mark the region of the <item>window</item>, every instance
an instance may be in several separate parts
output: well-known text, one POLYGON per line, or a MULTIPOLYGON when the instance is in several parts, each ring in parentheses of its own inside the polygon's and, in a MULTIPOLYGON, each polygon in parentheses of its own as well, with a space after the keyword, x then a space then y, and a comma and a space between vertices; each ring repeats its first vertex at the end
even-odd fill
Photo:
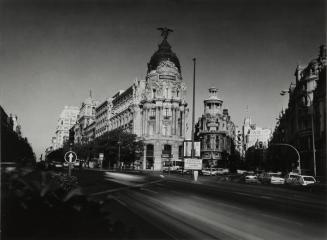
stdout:
POLYGON ((170 110, 169 108, 165 108, 164 111, 164 119, 166 119, 166 120, 170 118, 170 113, 171 115, 170 110))
POLYGON ((165 90, 165 97, 168 98, 169 97, 169 93, 168 89, 169 91, 168 86, 165 90))
POLYGON ((216 136, 216 149, 219 149, 219 136, 216 136))
POLYGON ((162 154, 166 154, 170 156, 171 154, 171 145, 167 144, 166 145, 165 143, 164 148, 162 152, 162 154))
POLYGON ((151 120, 155 120, 155 118, 156 110, 154 109, 150 109, 150 111, 149 116, 150 114, 149 119, 151 120))
POLYGON ((180 145, 178 149, 178 157, 181 158, 183 157, 183 145, 180 145))

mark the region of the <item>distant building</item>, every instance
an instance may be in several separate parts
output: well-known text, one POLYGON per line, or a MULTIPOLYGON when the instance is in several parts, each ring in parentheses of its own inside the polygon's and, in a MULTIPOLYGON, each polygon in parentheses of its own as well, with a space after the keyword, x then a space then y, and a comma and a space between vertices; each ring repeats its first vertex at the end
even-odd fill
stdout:
POLYGON ((90 91, 90 96, 83 101, 80 108, 75 126, 74 127, 74 142, 77 143, 87 143, 88 139, 85 131, 88 126, 89 125, 93 122, 95 121, 95 111, 97 104, 98 106, 98 101, 92 98, 92 95, 90 91))
POLYGON ((108 98, 103 102, 99 104, 96 108, 95 115, 95 138, 97 138, 101 136, 109 131, 109 119, 111 118, 112 114, 112 98, 108 98))
POLYGON ((89 122, 89 123, 84 130, 85 134, 85 142, 88 143, 92 142, 95 138, 96 122, 93 120, 89 122))
MULTIPOLYGON (((63 147, 64 142, 69 139, 69 129, 76 123, 77 117, 79 110, 77 107, 71 106, 65 106, 60 115, 58 121, 55 135, 55 143, 54 150, 63 147)), ((53 138, 52 141, 54 140, 53 138)))
POLYGON ((263 128, 256 126, 256 124, 251 123, 251 118, 247 117, 244 121, 243 130, 243 141, 244 149, 245 151, 249 149, 250 147, 254 146, 258 148, 264 148, 264 149, 268 148, 268 143, 271 137, 271 130, 266 128, 263 128))
POLYGON ((195 129, 196 139, 201 140, 201 157, 203 160, 203 166, 206 167, 214 166, 217 167, 223 167, 227 166, 228 159, 231 153, 232 149, 232 145, 236 135, 235 130, 235 126, 231 119, 227 109, 222 109, 223 100, 219 99, 217 95, 217 88, 213 87, 209 89, 209 98, 204 101, 204 113, 196 125, 196 131, 195 129))

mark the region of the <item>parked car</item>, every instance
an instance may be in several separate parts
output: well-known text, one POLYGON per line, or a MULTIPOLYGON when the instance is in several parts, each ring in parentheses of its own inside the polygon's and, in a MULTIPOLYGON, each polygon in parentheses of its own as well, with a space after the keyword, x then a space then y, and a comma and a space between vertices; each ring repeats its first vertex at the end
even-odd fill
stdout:
POLYGON ((225 168, 218 168, 217 170, 217 174, 225 174, 229 173, 229 169, 225 168))
POLYGON ((316 179, 312 176, 304 175, 300 175, 297 180, 300 185, 305 186, 312 184, 315 184, 317 182, 316 179))
POLYGON ((80 161, 78 160, 76 160, 73 164, 74 167, 79 167, 80 165, 80 161))
POLYGON ((180 168, 176 171, 180 174, 190 174, 191 172, 191 170, 183 169, 180 168))
POLYGON ((298 184, 298 177, 301 175, 293 172, 289 172, 291 173, 286 174, 284 178, 285 180, 285 184, 298 184))
POLYGON ((259 181, 257 176, 255 175, 246 175, 244 179, 245 183, 253 183, 257 184, 261 182, 259 181))
POLYGON ((280 176, 280 173, 274 173, 270 172, 266 173, 266 172, 259 175, 259 179, 262 183, 277 184, 283 184, 285 183, 285 179, 280 176))
POLYGON ((62 169, 63 168, 63 164, 64 163, 60 162, 52 161, 54 162, 50 162, 52 163, 50 164, 53 169, 62 169))
POLYGON ((206 168, 201 170, 201 174, 204 176, 213 176, 218 174, 218 169, 214 168, 206 168))

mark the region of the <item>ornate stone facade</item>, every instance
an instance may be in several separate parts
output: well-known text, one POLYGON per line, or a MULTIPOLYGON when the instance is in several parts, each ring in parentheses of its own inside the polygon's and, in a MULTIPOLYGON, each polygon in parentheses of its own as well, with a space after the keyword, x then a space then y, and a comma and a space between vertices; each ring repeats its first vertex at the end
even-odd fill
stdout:
POLYGON ((195 134, 196 139, 201 141, 201 157, 203 160, 203 167, 225 167, 227 163, 229 157, 231 153, 232 143, 235 137, 235 126, 230 117, 227 109, 222 109, 223 100, 219 99, 217 95, 217 88, 213 87, 209 89, 209 98, 204 101, 204 113, 196 125, 195 134))
POLYGON ((59 117, 57 127, 55 134, 56 135, 55 139, 55 143, 53 147, 54 150, 63 147, 64 142, 69 139, 69 129, 76 123, 79 110, 78 107, 70 106, 65 106, 65 107, 62 111, 59 117))
POLYGON ((188 111, 185 99, 186 92, 186 88, 185 84, 182 80, 180 65, 177 57, 171 50, 169 43, 164 39, 157 50, 151 58, 148 64, 147 74, 145 80, 136 80, 128 89, 113 96, 111 117, 109 120, 109 130, 121 128, 136 134, 139 140, 143 140, 145 144, 144 154, 139 161, 140 167, 143 169, 162 170, 163 166, 169 162, 174 161, 181 162, 182 150, 183 142, 185 138, 186 115, 188 111))

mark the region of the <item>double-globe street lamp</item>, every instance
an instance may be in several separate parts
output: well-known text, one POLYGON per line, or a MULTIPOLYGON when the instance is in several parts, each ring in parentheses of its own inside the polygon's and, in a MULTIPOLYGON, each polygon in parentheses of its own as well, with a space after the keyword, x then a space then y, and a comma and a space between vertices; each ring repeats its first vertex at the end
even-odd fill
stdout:
MULTIPOLYGON (((309 105, 312 106, 312 114, 310 114, 311 116, 311 123, 312 141, 313 159, 314 175, 316 178, 316 164, 315 147, 315 143, 314 126, 314 118, 313 114, 314 114, 313 102, 310 96, 307 92, 303 92, 304 95, 308 98, 310 102, 309 105)), ((287 93, 289 93, 289 90, 284 90, 279 93, 283 96, 287 93)))

